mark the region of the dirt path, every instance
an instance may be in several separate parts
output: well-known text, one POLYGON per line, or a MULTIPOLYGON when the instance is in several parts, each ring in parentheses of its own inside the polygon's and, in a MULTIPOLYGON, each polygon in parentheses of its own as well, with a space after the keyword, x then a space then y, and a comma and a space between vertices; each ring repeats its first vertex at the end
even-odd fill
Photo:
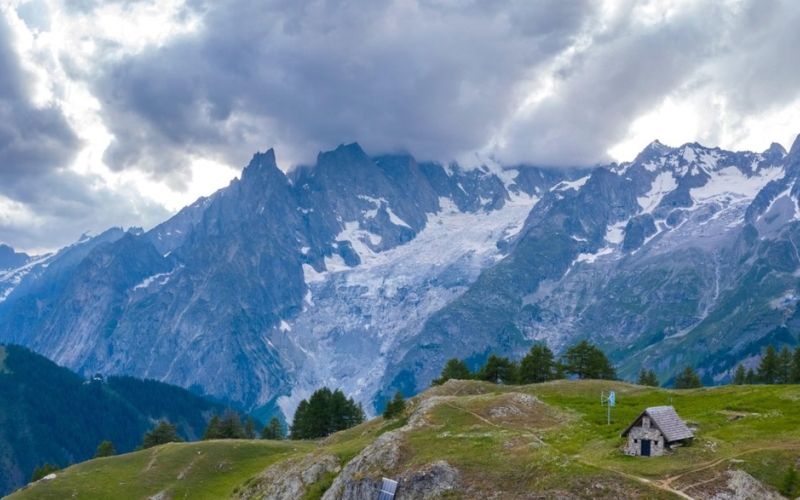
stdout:
MULTIPOLYGON (((468 413, 486 424, 499 429, 525 435, 533 438, 541 445, 548 445, 538 435, 530 431, 522 429, 506 427, 495 423, 472 411, 449 402, 443 403, 452 408, 468 413)), ((544 431, 549 430, 547 427, 539 430, 544 431)))
MULTIPOLYGON (((740 457, 745 455, 762 451, 795 450, 800 450, 800 446, 784 445, 779 446, 775 446, 759 447, 746 450, 723 457, 704 464, 700 466, 660 480, 661 483, 666 486, 671 486, 672 483, 677 480, 688 475, 715 467, 726 461, 740 457)), ((691 485, 684 489, 688 489, 696 485, 691 485)))
POLYGON ((670 485, 657 481, 652 480, 639 476, 596 464, 577 460, 586 465, 606 470, 639 482, 673 494, 682 498, 689 500, 695 500, 694 498, 680 490, 672 488, 670 485))
POLYGON ((152 453, 149 461, 144 470, 144 472, 149 472, 155 464, 159 454, 160 448, 155 448, 152 453))

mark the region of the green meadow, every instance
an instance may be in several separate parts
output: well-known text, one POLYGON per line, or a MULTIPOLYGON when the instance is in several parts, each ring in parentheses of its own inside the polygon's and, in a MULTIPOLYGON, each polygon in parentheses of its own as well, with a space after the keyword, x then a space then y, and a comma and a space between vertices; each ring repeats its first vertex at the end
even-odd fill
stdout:
MULTIPOLYGON (((384 432, 403 428, 400 460, 392 468, 367 471, 375 477, 400 475, 443 459, 461 472, 461 490, 449 493, 447 498, 469 498, 479 494, 501 494, 505 498, 567 496, 603 498, 673 498, 700 497, 724 487, 731 469, 746 471, 770 490, 780 490, 785 470, 800 457, 800 385, 727 386, 678 391, 637 386, 620 382, 564 380, 525 386, 500 386, 478 381, 451 381, 411 399, 404 416, 387 422, 379 417, 320 441, 217 441, 171 444, 124 455, 85 462, 59 472, 55 480, 41 481, 11 495, 12 499, 43 498, 144 498, 161 493, 162 498, 227 498, 240 491, 257 473, 280 461, 320 451, 335 455, 343 466, 384 432), (695 432, 695 442, 662 457, 629 457, 622 454, 620 433, 645 407, 671 404, 695 432), (606 408, 600 405, 600 391, 616 390, 617 406, 612 409, 612 424, 606 423, 606 408), (420 425, 406 426, 415 413, 424 412, 420 425)), ((331 476, 308 488, 305 498, 319 498, 335 477, 331 476)))

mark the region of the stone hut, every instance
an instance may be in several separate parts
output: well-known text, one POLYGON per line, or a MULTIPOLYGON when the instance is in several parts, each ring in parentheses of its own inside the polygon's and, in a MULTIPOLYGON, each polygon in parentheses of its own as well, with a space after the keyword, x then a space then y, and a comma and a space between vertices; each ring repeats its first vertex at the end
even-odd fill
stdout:
POLYGON ((622 433, 622 437, 628 437, 624 450, 625 454, 633 456, 659 456, 664 454, 665 450, 688 443, 695 436, 677 414, 672 406, 658 406, 645 409, 622 433))

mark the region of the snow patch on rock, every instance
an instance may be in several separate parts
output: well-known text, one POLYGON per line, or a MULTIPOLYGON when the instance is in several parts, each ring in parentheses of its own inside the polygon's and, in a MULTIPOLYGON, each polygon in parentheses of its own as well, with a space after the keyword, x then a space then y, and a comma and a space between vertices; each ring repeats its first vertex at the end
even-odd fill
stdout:
POLYGON ((641 208, 643 213, 651 213, 658 205, 664 196, 671 192, 678 186, 674 176, 671 172, 664 171, 659 173, 652 182, 650 189, 644 196, 636 198, 641 208))
POLYGON ((183 265, 179 265, 174 269, 168 272, 155 274, 146 278, 141 282, 133 287, 133 291, 150 288, 150 286, 154 284, 159 287, 163 286, 169 282, 174 273, 178 271, 183 268, 183 265))
POLYGON ((592 175, 588 175, 573 181, 563 181, 556 185, 552 190, 555 191, 563 191, 571 189, 578 191, 589 179, 592 175))
POLYGON ((783 175, 783 169, 779 167, 772 167, 763 169, 755 175, 748 176, 736 167, 730 166, 709 173, 710 178, 703 186, 691 189, 690 193, 694 202, 699 203, 712 199, 723 197, 753 199, 769 182, 778 178, 783 175))

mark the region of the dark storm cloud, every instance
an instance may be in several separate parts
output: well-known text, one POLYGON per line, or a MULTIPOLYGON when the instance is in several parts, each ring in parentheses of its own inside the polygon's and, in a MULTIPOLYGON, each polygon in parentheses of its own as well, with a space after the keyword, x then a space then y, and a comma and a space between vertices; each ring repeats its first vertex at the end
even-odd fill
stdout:
POLYGON ((592 15, 594 2, 554 0, 543 2, 310 2, 276 1, 264 3, 232 0, 208 3, 202 31, 118 62, 103 73, 95 85, 109 126, 116 138, 105 159, 112 168, 143 168, 156 176, 167 175, 179 183, 187 151, 241 165, 255 148, 276 145, 289 150, 282 155, 297 158, 346 141, 357 140, 374 152, 405 149, 424 157, 442 157, 481 146, 518 103, 521 82, 545 62, 570 45, 592 15))
MULTIPOLYGON (((62 50, 41 67, 57 66, 68 80, 86 85, 100 104, 99 114, 114 138, 103 158, 112 171, 139 171, 179 191, 185 189, 191 177, 189 166, 196 158, 212 159, 242 167, 254 151, 276 145, 283 160, 310 162, 318 150, 357 140, 371 153, 406 150, 421 158, 447 160, 478 151, 507 164, 587 165, 606 160, 607 149, 632 135, 631 124, 669 99, 698 106, 699 140, 712 144, 747 137, 750 117, 783 109, 800 99, 800 65, 795 64, 800 38, 800 3, 788 0, 601 1, 589 0, 440 0, 306 1, 186 0, 170 20, 181 25, 200 18, 197 30, 130 48, 124 38, 104 37, 101 29, 79 34, 97 48, 87 65, 86 52, 62 50)), ((67 169, 81 144, 58 108, 31 105, 31 76, 23 70, 11 43, 9 27, 0 20, 0 240, 15 238, 29 246, 53 246, 75 238, 84 229, 102 229, 102 225, 154 222, 164 212, 134 191, 108 187, 102 180, 67 169), (4 199, 21 204, 38 222, 28 225, 2 216, 4 199)), ((123 11, 159 6, 154 0, 80 0, 61 4, 59 11, 82 21, 77 27, 103 22, 103 7, 111 3, 123 11)), ((51 2, 32 0, 21 3, 16 13, 32 31, 46 30, 58 16, 48 11, 51 2)))
POLYGON ((36 179, 35 183, 20 179, 3 189, 14 193, 13 200, 25 208, 22 216, 12 211, 12 216, 7 216, 0 209, 0 243, 6 243, 18 249, 32 249, 37 252, 41 249, 55 249, 74 242, 83 233, 89 231, 98 233, 110 227, 119 226, 126 227, 142 225, 142 221, 160 221, 169 216, 169 212, 158 203, 145 199, 136 191, 129 189, 111 190, 104 186, 101 180, 90 175, 79 175, 68 170, 58 170, 36 179))
POLYGON ((40 176, 69 163, 74 157, 79 145, 78 138, 69 126, 60 110, 53 106, 36 107, 31 103, 28 85, 30 78, 21 67, 17 55, 12 46, 12 34, 4 17, 0 14, 0 88, 0 191, 4 191, 3 186, 16 179, 40 176))
POLYGON ((356 139, 371 151, 408 150, 421 157, 448 158, 477 149, 493 149, 501 161, 557 164, 592 164, 605 159, 607 149, 624 138, 633 119, 657 106, 667 96, 703 87, 728 99, 731 112, 743 114, 774 107, 798 97, 800 67, 792 63, 800 35, 797 3, 777 1, 685 2, 667 16, 667 3, 619 1, 614 15, 603 14, 600 1, 453 2, 426 0, 400 2, 288 1, 254 2, 229 0, 192 4, 205 18, 200 32, 116 62, 95 81, 108 124, 116 138, 106 157, 113 169, 140 168, 180 185, 187 151, 241 165, 253 150, 277 144, 286 157, 308 159, 318 150, 356 139), (532 80, 555 65, 555 93, 525 113, 518 112, 532 80), (643 23, 641 8, 649 6, 656 18, 643 23))
POLYGON ((73 241, 83 232, 90 229, 97 230, 114 225, 152 219, 153 216, 165 217, 166 211, 160 206, 143 200, 134 191, 122 196, 104 187, 99 180, 91 176, 79 175, 67 169, 74 160, 81 143, 59 108, 52 105, 37 107, 31 103, 30 86, 33 78, 20 66, 19 57, 12 46, 12 34, 6 19, 0 14, 0 117, 0 243, 9 243, 19 248, 53 248, 73 241))

